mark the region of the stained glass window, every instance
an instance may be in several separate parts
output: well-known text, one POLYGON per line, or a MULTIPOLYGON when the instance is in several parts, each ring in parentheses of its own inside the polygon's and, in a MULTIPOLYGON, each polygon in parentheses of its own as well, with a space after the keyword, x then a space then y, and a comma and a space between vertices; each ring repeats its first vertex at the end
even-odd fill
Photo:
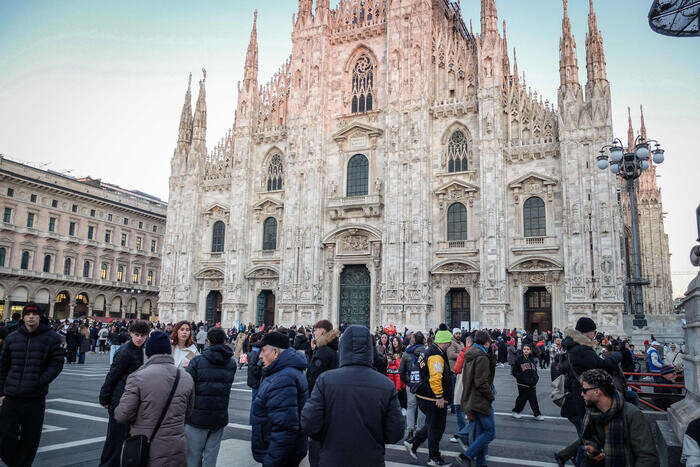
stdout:
POLYGON ((276 250, 277 238, 277 221, 274 217, 269 217, 264 221, 263 232, 263 250, 276 250))
POLYGON ((459 172, 468 170, 468 165, 467 154, 468 150, 467 139, 464 133, 457 129, 450 137, 448 144, 448 172, 459 172))
POLYGON ((273 191, 282 190, 283 182, 283 167, 281 157, 279 154, 274 154, 271 159, 268 167, 267 182, 267 191, 273 191))
POLYGON ((357 61, 353 70, 352 87, 352 95, 353 93, 351 108, 352 113, 361 113, 373 110, 373 96, 374 92, 373 81, 373 75, 374 67, 371 60, 368 55, 362 54, 357 61))

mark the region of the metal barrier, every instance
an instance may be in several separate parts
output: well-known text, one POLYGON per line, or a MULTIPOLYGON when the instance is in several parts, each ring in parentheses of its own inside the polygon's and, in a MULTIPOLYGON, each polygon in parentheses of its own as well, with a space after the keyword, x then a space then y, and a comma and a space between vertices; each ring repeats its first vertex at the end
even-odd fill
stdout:
MULTIPOLYGON (((651 402, 644 399, 641 396, 652 399, 661 398, 673 398, 678 397, 680 401, 684 396, 683 394, 648 392, 644 392, 642 388, 643 387, 663 388, 684 390, 686 385, 682 384, 659 383, 637 380, 633 381, 627 381, 628 387, 637 393, 640 403, 656 411, 662 412, 666 412, 666 410, 657 406, 651 402)), ((661 375, 659 373, 637 372, 624 372, 625 377, 633 376, 646 377, 657 377, 661 375)))

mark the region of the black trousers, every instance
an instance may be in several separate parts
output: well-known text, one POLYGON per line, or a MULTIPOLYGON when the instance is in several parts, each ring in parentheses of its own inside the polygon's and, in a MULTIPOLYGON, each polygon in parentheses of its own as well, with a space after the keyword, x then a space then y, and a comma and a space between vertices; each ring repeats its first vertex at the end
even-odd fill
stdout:
POLYGON ((100 467, 119 467, 120 465, 122 446, 129 433, 129 425, 118 423, 115 419, 112 412, 110 410, 106 438, 101 455, 100 463, 100 467))
POLYGON ((11 467, 27 467, 31 466, 37 451, 41 437, 45 407, 45 398, 22 399, 6 396, 0 409, 0 443, 1 449, 0 454, 4 462, 11 467))
POLYGON ((419 408, 426 416, 425 423, 414 435, 413 447, 417 449, 427 438, 428 442, 429 455, 430 459, 437 458, 440 454, 439 444, 445 430, 447 414, 447 405, 443 408, 438 408, 435 402, 426 400, 418 397, 417 402, 419 408))
POLYGON ((524 409, 526 402, 529 402, 535 417, 541 415, 537 399, 536 391, 536 387, 530 387, 517 384, 518 391, 518 396, 516 399, 515 406, 512 412, 520 413, 524 409))
POLYGON ((318 467, 320 464, 320 446, 321 446, 320 442, 314 440, 309 437, 308 454, 308 460, 311 467, 318 467))

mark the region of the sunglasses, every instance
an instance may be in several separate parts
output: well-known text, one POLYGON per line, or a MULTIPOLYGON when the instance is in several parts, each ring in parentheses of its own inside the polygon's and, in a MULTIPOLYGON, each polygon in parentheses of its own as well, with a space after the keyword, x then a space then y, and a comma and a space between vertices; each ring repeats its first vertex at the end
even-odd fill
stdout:
POLYGON ((585 394, 589 391, 595 389, 600 389, 597 387, 593 387, 589 388, 582 388, 581 394, 585 394))

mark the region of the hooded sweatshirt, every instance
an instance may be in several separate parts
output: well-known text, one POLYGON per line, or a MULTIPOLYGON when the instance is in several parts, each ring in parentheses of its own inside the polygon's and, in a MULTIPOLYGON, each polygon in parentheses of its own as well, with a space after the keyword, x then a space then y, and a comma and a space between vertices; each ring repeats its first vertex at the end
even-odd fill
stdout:
POLYGON ((530 387, 535 387, 539 379, 536 362, 532 359, 532 354, 529 356, 525 356, 524 353, 520 353, 516 359, 515 364, 512 368, 512 374, 516 379, 518 385, 530 387))

